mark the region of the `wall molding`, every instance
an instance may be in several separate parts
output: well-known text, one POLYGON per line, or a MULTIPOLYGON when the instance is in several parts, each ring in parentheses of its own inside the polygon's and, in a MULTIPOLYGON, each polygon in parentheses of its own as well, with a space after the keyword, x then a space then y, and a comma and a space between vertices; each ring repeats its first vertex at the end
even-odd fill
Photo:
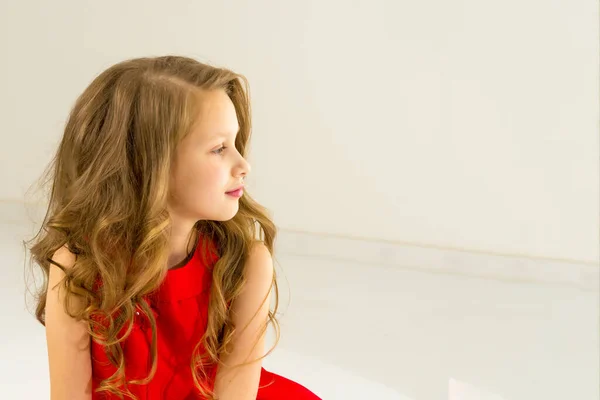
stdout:
POLYGON ((425 271, 430 272, 484 278, 512 282, 572 286, 585 290, 598 291, 600 286, 600 265, 586 262, 547 259, 497 254, 454 249, 446 249, 433 246, 419 246, 392 242, 349 238, 324 234, 297 231, 280 228, 275 246, 276 256, 299 256, 331 260, 425 271))
MULTIPOLYGON (((399 268, 425 271, 435 273, 458 275, 514 282, 569 286, 592 291, 600 291, 600 264, 580 261, 546 259, 530 257, 470 251, 462 249, 441 248, 434 246, 414 245, 394 242, 299 231, 278 227, 278 234, 275 245, 276 256, 297 256, 399 268)), ((0 200, 0 222, 6 224, 29 225, 31 231, 36 230, 45 210, 43 206, 16 200, 0 200)))

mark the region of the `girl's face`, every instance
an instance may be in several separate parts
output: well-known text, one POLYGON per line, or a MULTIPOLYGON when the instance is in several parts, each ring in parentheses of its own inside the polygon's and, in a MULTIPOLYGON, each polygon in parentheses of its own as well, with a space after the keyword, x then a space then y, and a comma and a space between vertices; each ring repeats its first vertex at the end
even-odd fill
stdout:
POLYGON ((171 184, 169 200, 169 210, 171 217, 179 223, 192 224, 201 219, 223 221, 233 218, 239 209, 239 198, 226 194, 242 185, 241 179, 251 171, 250 165, 235 148, 235 140, 239 127, 236 113, 233 103, 223 90, 213 90, 200 93, 200 111, 193 129, 179 144, 171 173, 171 184))

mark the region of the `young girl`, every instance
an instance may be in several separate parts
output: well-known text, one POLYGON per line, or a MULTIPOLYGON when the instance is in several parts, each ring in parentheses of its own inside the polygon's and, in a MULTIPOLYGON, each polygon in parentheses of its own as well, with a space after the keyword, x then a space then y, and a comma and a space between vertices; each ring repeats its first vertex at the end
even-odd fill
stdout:
POLYGON ((107 399, 209 399, 230 400, 319 399, 316 395, 297 383, 265 370, 261 365, 264 350, 265 332, 269 322, 280 336, 276 317, 277 289, 272 258, 276 229, 265 210, 244 190, 244 179, 252 170, 246 159, 251 130, 249 91, 246 78, 227 69, 215 68, 186 57, 137 58, 116 64, 99 75, 79 97, 69 117, 60 146, 50 168, 52 186, 49 207, 42 226, 43 234, 31 248, 32 258, 44 271, 44 286, 38 297, 36 317, 46 328, 52 400, 107 399), (272 287, 276 297, 274 311, 269 310, 272 287))

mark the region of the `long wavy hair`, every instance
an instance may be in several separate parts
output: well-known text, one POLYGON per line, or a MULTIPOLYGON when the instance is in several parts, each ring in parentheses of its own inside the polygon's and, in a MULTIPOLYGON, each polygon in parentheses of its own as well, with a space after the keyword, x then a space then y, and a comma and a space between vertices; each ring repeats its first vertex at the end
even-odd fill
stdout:
MULTIPOLYGON (((235 105, 240 129, 234 145, 245 158, 251 134, 251 117, 249 87, 246 77, 230 70, 206 65, 192 58, 177 56, 131 59, 115 64, 97 76, 76 101, 67 121, 57 152, 42 177, 44 184, 51 183, 48 206, 40 229, 31 241, 31 259, 42 269, 44 282, 35 295, 37 320, 44 325, 49 268, 54 252, 64 245, 77 256, 73 268, 62 268, 65 273, 60 289, 65 291, 65 309, 74 319, 86 321, 92 339, 103 345, 117 372, 100 383, 97 390, 135 398, 127 387, 130 383, 147 384, 155 374, 157 365, 157 344, 156 321, 144 296, 153 293, 165 278, 171 222, 167 207, 170 170, 177 146, 190 131, 198 112, 198 90, 224 90, 235 105), (126 380, 122 343, 130 333, 137 306, 149 319, 152 332, 151 352, 152 366, 148 376, 141 380, 126 380), (71 302, 76 300, 85 306, 74 309, 71 302), (97 315, 105 319, 105 323, 98 323, 97 315), (118 335, 125 326, 125 335, 118 335)), ((245 191, 239 202, 239 212, 229 221, 199 220, 195 226, 201 236, 209 238, 219 256, 213 267, 207 329, 193 354, 190 366, 196 387, 206 398, 215 398, 211 386, 206 383, 208 365, 220 365, 219 357, 228 352, 235 329, 229 313, 229 304, 239 295, 244 283, 243 268, 251 247, 257 239, 263 241, 272 255, 276 229, 266 210, 245 191)), ((275 344, 261 359, 272 352, 279 340, 280 330, 276 315, 279 299, 274 269, 272 287, 276 304, 269 311, 263 331, 272 323, 276 334, 275 344)))

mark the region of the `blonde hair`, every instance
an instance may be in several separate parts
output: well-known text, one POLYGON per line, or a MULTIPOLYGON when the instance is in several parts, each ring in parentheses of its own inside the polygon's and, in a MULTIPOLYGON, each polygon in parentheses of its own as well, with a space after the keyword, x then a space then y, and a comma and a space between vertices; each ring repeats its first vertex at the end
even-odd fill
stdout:
MULTIPOLYGON (((94 79, 77 100, 70 114, 57 152, 44 175, 46 183, 52 181, 46 215, 30 249, 32 259, 43 271, 44 284, 36 295, 36 318, 45 325, 45 310, 50 261, 55 251, 65 244, 77 257, 74 266, 64 270, 65 277, 60 286, 66 291, 65 309, 74 319, 87 321, 91 338, 104 345, 107 354, 116 371, 111 377, 101 382, 97 390, 134 397, 127 387, 130 383, 147 384, 156 373, 157 359, 156 321, 144 297, 157 289, 166 275, 170 219, 167 209, 167 192, 171 167, 176 147, 189 132, 198 113, 198 90, 224 90, 235 106, 240 129, 234 145, 245 158, 251 132, 251 118, 249 86, 246 78, 227 69, 210 66, 188 57, 164 56, 130 59, 111 66, 94 79), (153 334, 151 346, 152 368, 144 380, 126 381, 124 356, 121 344, 129 335, 137 306, 148 316, 153 334), (76 298, 84 304, 83 308, 72 311, 71 302, 76 298), (107 324, 100 324, 94 316, 106 318, 107 324), (117 335, 127 325, 127 330, 123 338, 117 335)), ((264 209, 246 191, 239 201, 239 212, 226 222, 199 220, 194 227, 214 244, 219 256, 213 267, 207 330, 195 349, 190 366, 196 387, 205 396, 213 398, 214 394, 206 382, 205 366, 219 362, 219 356, 227 352, 235 329, 230 317, 228 304, 238 296, 244 283, 243 267, 257 233, 272 255, 276 228, 264 209), (201 343, 207 351, 199 353, 201 343)), ((279 340, 279 325, 275 316, 278 306, 278 290, 274 270, 272 286, 275 296, 275 306, 269 313, 263 332, 271 322, 276 332, 276 344, 260 360, 271 352, 279 340)))

